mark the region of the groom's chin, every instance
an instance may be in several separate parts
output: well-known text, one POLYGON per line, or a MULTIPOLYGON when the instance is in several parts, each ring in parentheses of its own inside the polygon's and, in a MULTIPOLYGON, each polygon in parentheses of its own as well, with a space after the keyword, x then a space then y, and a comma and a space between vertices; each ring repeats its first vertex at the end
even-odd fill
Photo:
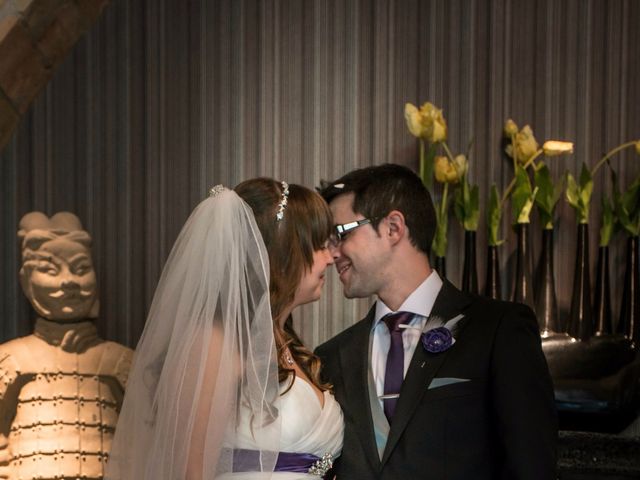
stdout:
POLYGON ((359 291, 356 289, 348 287, 343 285, 343 293, 344 297, 349 299, 360 298, 368 297, 370 295, 364 294, 363 294, 359 291))

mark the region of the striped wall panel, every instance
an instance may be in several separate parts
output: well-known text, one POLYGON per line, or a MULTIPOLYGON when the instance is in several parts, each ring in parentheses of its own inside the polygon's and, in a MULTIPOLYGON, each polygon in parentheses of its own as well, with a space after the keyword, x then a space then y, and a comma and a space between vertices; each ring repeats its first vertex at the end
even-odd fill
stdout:
MULTIPOLYGON (((81 40, 28 112, 15 136, 0 158, 0 289, 1 341, 31 332, 33 315, 18 286, 19 251, 15 235, 20 216, 32 210, 76 212, 94 238, 94 251, 103 304, 99 327, 105 337, 134 346, 140 335, 158 277, 173 242, 192 208, 213 184, 235 185, 244 179, 264 175, 312 186, 361 166, 391 161, 417 167, 417 144, 404 128, 403 103, 430 100, 446 110, 452 149, 463 152, 472 140, 471 175, 485 198, 492 182, 504 187, 513 175, 498 146, 505 118, 531 124, 538 138, 568 139, 577 143, 574 157, 549 160, 555 176, 567 168, 576 173, 582 161, 592 164, 609 148, 640 134, 640 2, 589 0, 196 0, 112 1, 92 31, 81 40)), ((323 300, 301 310, 295 319, 304 339, 313 346, 355 322, 367 309, 371 299, 344 301, 338 280, 331 274, 323 300)), ((555 267, 560 308, 565 317, 570 306, 576 222, 572 211, 563 203, 558 212, 555 267)), ((459 284, 462 268, 462 230, 451 219, 448 276, 459 284)), ((505 297, 515 263, 513 252, 515 240, 506 211, 503 232, 507 241, 501 253, 505 297)), ((592 255, 595 265, 601 192, 611 190, 604 176, 597 178, 591 225, 592 255)), ((612 246, 613 293, 619 292, 624 272, 624 237, 618 236, 612 246)), ((631 150, 612 162, 627 185, 640 172, 639 159, 631 150)), ((486 235, 482 226, 478 247, 481 285, 484 279, 486 235)), ((534 252, 539 253, 539 224, 533 216, 534 252)))

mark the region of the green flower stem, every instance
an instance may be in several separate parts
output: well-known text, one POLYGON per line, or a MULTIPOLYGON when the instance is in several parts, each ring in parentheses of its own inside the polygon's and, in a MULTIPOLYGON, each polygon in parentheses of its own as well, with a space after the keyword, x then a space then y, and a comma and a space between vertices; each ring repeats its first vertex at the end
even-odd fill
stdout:
POLYGON ((445 181, 443 192, 441 206, 441 218, 443 218, 446 213, 446 206, 448 193, 448 189, 449 183, 445 181))
POLYGON ((626 143, 625 143, 616 147, 610 151, 602 158, 598 162, 591 171, 591 177, 593 178, 595 174, 603 164, 618 152, 631 146, 635 146, 636 141, 631 141, 626 143))
POLYGON ((453 155, 448 146, 445 140, 444 142, 443 140, 442 145, 447 155, 452 163, 454 163, 454 159, 453 155))
MULTIPOLYGON (((504 192, 500 202, 500 208, 502 208, 508 197, 515 186, 516 181, 515 174, 514 177, 504 192)), ((535 160, 537 158, 543 153, 543 149, 541 148, 536 151, 536 153, 531 156, 523 166, 525 171, 535 160)))
MULTIPOLYGON (((514 172, 516 171, 517 163, 516 147, 515 143, 515 139, 516 135, 512 134, 513 135, 510 135, 511 144, 512 160, 514 172)), ((501 200, 500 206, 502 207, 503 202, 501 200)))
POLYGON ((426 167, 425 148, 425 144, 424 139, 420 138, 419 139, 419 163, 420 177, 423 181, 423 183, 427 183, 424 180, 426 177, 426 167))

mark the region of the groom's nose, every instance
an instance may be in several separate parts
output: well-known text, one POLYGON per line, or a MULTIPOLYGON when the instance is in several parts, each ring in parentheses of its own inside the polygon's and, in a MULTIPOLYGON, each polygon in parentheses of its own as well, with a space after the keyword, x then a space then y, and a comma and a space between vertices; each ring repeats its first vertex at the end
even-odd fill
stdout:
POLYGON ((341 242, 338 242, 334 243, 329 243, 329 251, 334 261, 341 257, 341 242))

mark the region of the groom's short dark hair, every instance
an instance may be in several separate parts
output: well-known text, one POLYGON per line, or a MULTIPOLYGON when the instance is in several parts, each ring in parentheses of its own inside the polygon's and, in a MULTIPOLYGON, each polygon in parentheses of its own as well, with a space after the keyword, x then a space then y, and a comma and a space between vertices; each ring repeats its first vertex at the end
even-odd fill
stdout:
POLYGON ((394 209, 403 213, 412 244, 428 256, 430 253, 436 225, 435 211, 431 197, 421 180, 413 171, 406 167, 395 164, 385 164, 355 170, 329 183, 324 182, 319 190, 324 199, 329 203, 338 196, 343 194, 354 193, 353 211, 362 215, 366 218, 376 219, 371 223, 376 230, 381 219, 394 209))

